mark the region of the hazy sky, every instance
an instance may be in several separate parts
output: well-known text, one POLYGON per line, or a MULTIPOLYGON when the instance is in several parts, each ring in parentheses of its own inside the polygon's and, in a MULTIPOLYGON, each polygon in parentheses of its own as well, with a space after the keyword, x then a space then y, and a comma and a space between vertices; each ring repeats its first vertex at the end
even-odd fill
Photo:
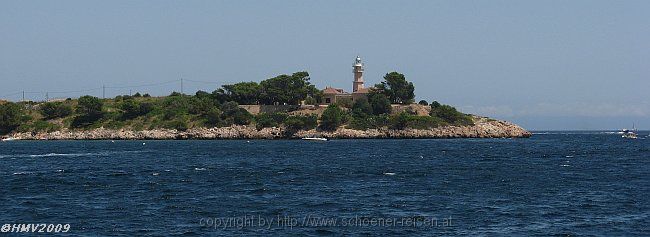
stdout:
MULTIPOLYGON (((259 81, 280 74, 308 70, 313 82, 321 88, 328 85, 350 90, 352 78, 351 64, 358 53, 367 65, 365 79, 370 84, 378 83, 386 72, 399 71, 416 84, 417 99, 435 100, 458 107, 463 111, 510 120, 530 129, 617 129, 635 124, 644 130, 650 127, 650 1, 487 1, 146 1, 85 1, 0 1, 0 97, 17 101, 22 96, 18 92, 25 90, 29 99, 42 100, 48 90, 50 97, 71 97, 86 94, 101 96, 100 86, 123 87, 107 89, 107 96, 129 93, 129 86, 166 82, 182 78, 213 83, 184 81, 185 91, 214 90, 221 83, 241 81, 259 81), (92 89, 82 92, 56 93, 56 92, 92 89)), ((172 83, 130 89, 161 95, 180 89, 180 83, 172 83)))

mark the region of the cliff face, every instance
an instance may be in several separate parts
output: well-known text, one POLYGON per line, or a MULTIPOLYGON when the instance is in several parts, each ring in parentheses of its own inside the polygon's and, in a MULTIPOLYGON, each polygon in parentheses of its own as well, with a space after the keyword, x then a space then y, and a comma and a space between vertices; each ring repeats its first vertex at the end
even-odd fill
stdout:
POLYGON ((394 130, 390 129, 371 129, 364 131, 341 128, 335 131, 329 132, 313 130, 305 131, 299 131, 293 134, 289 134, 282 128, 265 128, 259 131, 253 126, 236 126, 216 128, 196 128, 185 131, 170 130, 166 129, 137 131, 123 130, 114 130, 101 128, 92 130, 65 130, 48 133, 14 133, 11 137, 26 140, 155 140, 188 139, 285 139, 309 137, 320 137, 344 139, 365 138, 521 138, 530 137, 531 133, 516 125, 508 122, 475 117, 475 125, 459 127, 455 126, 447 126, 423 130, 417 129, 394 130))

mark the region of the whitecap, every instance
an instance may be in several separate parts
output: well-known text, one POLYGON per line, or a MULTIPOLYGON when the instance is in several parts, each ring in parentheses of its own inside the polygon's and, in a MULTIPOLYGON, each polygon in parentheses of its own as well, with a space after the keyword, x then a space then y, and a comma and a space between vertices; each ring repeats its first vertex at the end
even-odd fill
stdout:
POLYGON ((575 156, 571 155, 568 155, 564 157, 568 158, 572 158, 575 156))
POLYGON ((195 168, 196 171, 204 171, 207 169, 205 168, 195 168))
POLYGON ((382 173, 385 175, 391 176, 396 175, 396 173, 388 172, 382 173))
POLYGON ((34 172, 30 172, 24 171, 26 172, 16 172, 12 174, 14 175, 26 175, 31 174, 34 172))
POLYGON ((570 165, 566 164, 563 164, 559 166, 563 167, 570 167, 570 165))
POLYGON ((160 173, 154 173, 151 175, 156 176, 160 175, 158 174, 160 173))
POLYGON ((46 154, 38 154, 30 155, 28 156, 33 158, 38 157, 47 157, 64 156, 75 156, 79 154, 74 154, 56 153, 48 153, 46 154))

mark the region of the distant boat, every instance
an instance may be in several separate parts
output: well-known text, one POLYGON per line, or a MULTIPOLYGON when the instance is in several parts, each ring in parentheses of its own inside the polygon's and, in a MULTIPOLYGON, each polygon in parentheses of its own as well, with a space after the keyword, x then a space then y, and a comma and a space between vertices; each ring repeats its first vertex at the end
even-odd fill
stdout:
POLYGON ((633 128, 632 130, 624 129, 621 131, 622 137, 622 138, 633 139, 637 139, 637 135, 635 126, 633 123, 633 128))
POLYGON ((327 138, 317 137, 304 137, 306 138, 302 138, 302 140, 315 141, 328 141, 328 139, 327 138))
POLYGON ((11 137, 7 137, 9 138, 3 138, 2 141, 4 142, 18 140, 18 139, 11 137))

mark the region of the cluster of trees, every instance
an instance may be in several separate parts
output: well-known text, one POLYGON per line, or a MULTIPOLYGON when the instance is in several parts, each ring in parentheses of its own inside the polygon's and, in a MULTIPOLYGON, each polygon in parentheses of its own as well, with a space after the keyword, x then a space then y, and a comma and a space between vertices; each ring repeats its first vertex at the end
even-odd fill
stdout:
POLYGON ((416 111, 408 110, 395 114, 391 114, 391 105, 385 106, 386 96, 381 94, 370 95, 368 100, 364 99, 359 99, 349 108, 342 108, 338 105, 331 105, 326 109, 321 117, 320 128, 324 130, 334 130, 339 127, 346 124, 350 128, 359 130, 376 129, 386 127, 393 129, 402 129, 406 128, 425 129, 446 125, 456 125, 460 126, 473 125, 473 121, 470 115, 464 114, 458 111, 454 107, 447 105, 443 105, 435 101, 431 103, 431 109, 428 116, 419 116, 416 111))
POLYGON ((396 104, 409 104, 414 103, 415 96, 414 91, 415 88, 412 82, 408 82, 403 74, 396 72, 390 72, 384 76, 384 80, 379 84, 375 85, 374 89, 377 93, 385 95, 389 99, 391 103, 396 104))
POLYGON ((242 104, 266 104, 264 105, 281 104, 297 105, 304 101, 312 101, 312 103, 322 100, 322 92, 310 83, 310 78, 308 72, 296 72, 291 75, 280 75, 260 82, 259 84, 255 82, 244 82, 228 85, 224 85, 212 93, 221 101, 233 101, 242 104))
POLYGON ((18 104, 9 102, 9 103, 0 104, 0 133, 2 134, 10 132, 20 126, 23 121, 23 108, 18 104))

